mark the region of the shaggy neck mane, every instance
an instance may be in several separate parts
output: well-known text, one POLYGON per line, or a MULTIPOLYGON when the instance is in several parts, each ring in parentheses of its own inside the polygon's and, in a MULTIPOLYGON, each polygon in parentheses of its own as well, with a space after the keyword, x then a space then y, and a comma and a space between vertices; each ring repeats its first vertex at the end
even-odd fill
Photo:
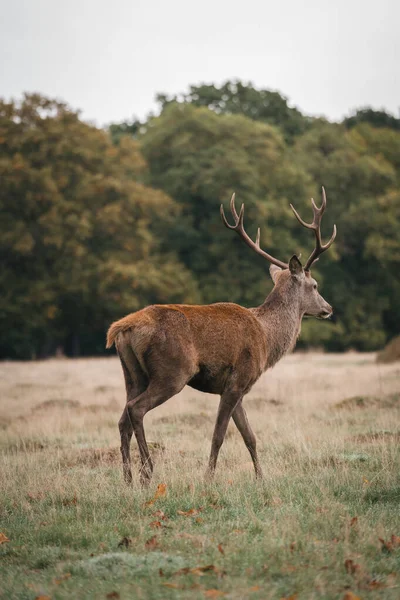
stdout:
POLYGON ((300 332, 302 316, 300 309, 300 299, 297 293, 297 287, 295 283, 290 281, 283 287, 286 289, 280 289, 281 286, 275 286, 262 305, 252 310, 253 313, 260 322, 265 332, 268 350, 268 355, 265 369, 269 368, 276 364, 283 355, 294 348, 297 339, 300 332))

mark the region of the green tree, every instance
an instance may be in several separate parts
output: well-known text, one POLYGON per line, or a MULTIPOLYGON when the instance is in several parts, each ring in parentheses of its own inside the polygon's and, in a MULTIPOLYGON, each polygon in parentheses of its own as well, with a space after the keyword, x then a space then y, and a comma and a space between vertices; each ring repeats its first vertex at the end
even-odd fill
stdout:
MULTIPOLYGON (((400 141, 400 134, 387 130, 376 130, 367 125, 359 126, 348 132, 340 125, 319 121, 306 133, 296 141, 294 150, 296 161, 311 175, 315 182, 323 182, 328 191, 329 209, 327 216, 328 230, 334 220, 339 226, 339 233, 335 245, 339 261, 329 265, 332 254, 324 263, 326 295, 335 308, 339 323, 326 343, 328 348, 340 350, 351 347, 363 350, 373 350, 384 344, 390 331, 387 314, 391 314, 392 299, 399 285, 399 280, 393 269, 388 270, 395 255, 383 250, 386 231, 393 231, 393 223, 396 219, 398 196, 394 191, 398 188, 397 156, 393 149, 400 141), (375 245, 383 251, 373 253, 370 248, 375 245), (391 205, 386 210, 381 209, 390 199, 391 205)), ((399 319, 394 319, 392 314, 391 324, 400 329, 399 319)), ((396 243, 393 234, 390 244, 396 243)))
POLYGON ((218 114, 240 114, 254 120, 274 125, 280 128, 288 142, 296 136, 306 131, 313 119, 304 116, 297 108, 288 106, 288 99, 276 91, 255 88, 251 83, 246 84, 238 80, 226 81, 219 87, 212 84, 208 85, 190 86, 188 93, 181 96, 168 97, 164 94, 160 94, 156 97, 163 109, 172 102, 176 102, 181 99, 186 103, 199 107, 206 107, 218 114))
POLYGON ((346 127, 350 129, 362 123, 366 123, 376 128, 389 128, 400 132, 400 119, 385 111, 381 110, 375 110, 369 107, 356 110, 351 116, 344 119, 343 122, 346 127))
POLYGON ((197 287, 190 274, 171 252, 160 251, 163 236, 180 209, 165 193, 144 186, 145 163, 135 142, 126 136, 116 148, 106 133, 81 121, 78 114, 64 104, 29 94, 20 104, 0 102, 0 175, 1 253, 0 284, 4 292, 1 296, 0 315, 1 356, 28 357, 49 353, 59 344, 72 354, 102 352, 105 331, 111 319, 151 302, 178 300, 195 301, 198 296, 197 287))
MULTIPOLYGON (((246 224, 249 234, 255 236, 257 225, 261 226, 261 244, 286 261, 295 252, 304 249, 298 241, 298 225, 289 207, 290 200, 309 196, 310 178, 290 160, 285 143, 278 129, 266 124, 250 120, 240 115, 219 115, 210 110, 183 103, 173 103, 165 108, 160 116, 151 120, 141 141, 141 146, 150 168, 151 184, 162 189, 177 201, 183 210, 171 231, 166 247, 173 247, 180 259, 197 279, 205 302, 229 300, 251 305, 259 304, 272 286, 267 272, 268 265, 243 245, 236 235, 223 227, 219 213, 219 206, 222 201, 227 209, 232 192, 236 191, 238 204, 244 202, 246 206, 246 224)), ((305 242, 310 248, 310 235, 305 242)))

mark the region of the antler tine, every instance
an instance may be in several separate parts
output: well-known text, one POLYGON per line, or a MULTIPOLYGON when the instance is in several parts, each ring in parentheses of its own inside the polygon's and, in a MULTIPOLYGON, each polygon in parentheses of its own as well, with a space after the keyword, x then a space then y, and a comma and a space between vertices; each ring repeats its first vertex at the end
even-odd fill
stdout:
POLYGON ((322 187, 322 203, 319 208, 312 197, 311 201, 313 210, 313 221, 309 224, 302 220, 292 204, 290 205, 298 221, 305 227, 314 231, 316 240, 316 244, 314 249, 307 261, 304 270, 309 271, 313 263, 317 261, 319 256, 331 246, 336 237, 337 230, 335 224, 333 228, 333 233, 329 241, 325 244, 322 243, 321 234, 321 220, 326 208, 327 201, 324 187, 322 187))
POLYGON ((220 209, 221 217, 225 226, 230 229, 236 231, 246 244, 258 254, 262 256, 270 262, 283 269, 288 269, 288 264, 276 259, 264 251, 260 247, 260 230, 258 227, 256 242, 251 239, 245 231, 244 226, 244 204, 242 204, 238 215, 235 205, 235 194, 233 194, 231 198, 230 205, 231 212, 234 218, 234 225, 229 224, 225 216, 223 206, 221 203, 220 209))

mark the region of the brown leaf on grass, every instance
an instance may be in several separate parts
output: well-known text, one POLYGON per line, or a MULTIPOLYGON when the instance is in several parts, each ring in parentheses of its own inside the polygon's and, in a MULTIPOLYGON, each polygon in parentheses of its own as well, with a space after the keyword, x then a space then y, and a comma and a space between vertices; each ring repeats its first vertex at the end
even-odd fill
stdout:
POLYGON ((167 487, 165 483, 160 483, 157 487, 157 489, 154 498, 155 500, 166 495, 167 491, 167 487))
POLYGON ((391 538, 391 543, 393 544, 394 548, 400 547, 400 536, 392 535, 391 538))
POLYGON ((0 545, 4 543, 10 542, 9 538, 3 533, 1 531, 0 536, 0 545))
POLYGON ((355 563, 352 559, 346 559, 344 563, 344 567, 345 567, 347 573, 353 575, 360 573, 361 569, 360 565, 355 563))
POLYGON ((132 539, 126 536, 124 536, 118 544, 118 547, 126 547, 126 548, 130 547, 132 543, 132 539))
POLYGON ((59 585, 64 581, 70 578, 71 577, 71 573, 68 572, 58 578, 54 579, 54 583, 58 585, 59 585))
POLYGON ((362 599, 351 591, 349 590, 345 592, 345 593, 342 600, 360 600, 362 599))
POLYGON ((153 528, 154 529, 160 528, 162 527, 162 523, 159 521, 153 521, 149 523, 149 527, 153 528))
POLYGON ((293 552, 294 552, 294 551, 296 548, 296 543, 294 540, 290 545, 290 551, 293 552))
POLYGON ((378 589, 386 588, 387 586, 385 582, 374 579, 371 580, 366 583, 366 585, 367 589, 371 590, 378 589))
POLYGON ((156 500, 167 495, 167 487, 165 483, 160 483, 157 487, 154 497, 150 500, 145 503, 144 506, 147 507, 153 505, 156 500))
POLYGON ((106 594, 106 598, 109 600, 118 600, 120 598, 120 594, 116 591, 113 591, 106 594))
POLYGON ((296 600, 298 595, 299 594, 295 593, 287 597, 283 597, 279 600, 296 600))
POLYGON ((206 565, 206 566, 190 568, 191 567, 185 567, 180 569, 173 574, 175 575, 192 574, 202 576, 206 573, 212 572, 216 574, 221 577, 225 575, 225 571, 221 570, 213 565, 206 565))
POLYGON ((219 543, 217 547, 218 547, 219 552, 223 555, 225 555, 225 553, 222 543, 219 543))
POLYGON ((162 577, 164 576, 164 572, 162 568, 159 568, 159 576, 162 577))
POLYGON ((191 517, 196 515, 204 509, 201 507, 197 509, 195 508, 190 509, 187 511, 183 511, 179 510, 178 509, 177 514, 181 516, 191 517))
POLYGON ((35 597, 34 600, 51 600, 51 597, 47 595, 39 595, 35 597))
POLYGON ((400 537, 395 535, 392 535, 390 539, 386 541, 382 538, 378 538, 382 545, 382 551, 387 552, 391 552, 397 548, 400 547, 400 537))
POLYGON ((72 506, 76 505, 78 500, 75 492, 72 498, 66 498, 62 500, 62 505, 66 507, 72 506))
POLYGON ((257 585, 250 587, 248 591, 251 592, 255 592, 260 590, 261 588, 261 587, 257 585))
POLYGON ((145 542, 145 548, 149 550, 153 550, 159 547, 158 539, 156 535, 155 535, 145 542))
POLYGON ((356 516, 355 516, 351 519, 350 523, 350 527, 354 527, 353 526, 357 525, 358 521, 358 517, 356 516))
POLYGON ((162 520, 168 520, 168 518, 162 510, 157 510, 151 514, 155 517, 157 517, 162 520))
POLYGON ((226 595, 226 593, 216 589, 208 589, 210 590, 206 590, 203 592, 205 597, 210 598, 216 598, 221 597, 226 595))
POLYGON ((180 587, 177 583, 169 582, 163 582, 162 585, 169 588, 178 589, 183 589, 181 585, 180 587))

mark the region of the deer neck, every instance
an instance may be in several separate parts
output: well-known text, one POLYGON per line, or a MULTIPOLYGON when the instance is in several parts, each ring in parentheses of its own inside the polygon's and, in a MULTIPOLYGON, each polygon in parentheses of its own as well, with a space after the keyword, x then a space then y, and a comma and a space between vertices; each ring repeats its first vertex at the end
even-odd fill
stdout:
POLYGON ((302 314, 300 306, 300 299, 297 294, 288 292, 282 293, 282 291, 275 287, 261 306, 252 310, 254 314, 261 324, 264 330, 266 339, 267 358, 265 368, 268 369, 278 362, 285 354, 294 348, 301 329, 302 314))

